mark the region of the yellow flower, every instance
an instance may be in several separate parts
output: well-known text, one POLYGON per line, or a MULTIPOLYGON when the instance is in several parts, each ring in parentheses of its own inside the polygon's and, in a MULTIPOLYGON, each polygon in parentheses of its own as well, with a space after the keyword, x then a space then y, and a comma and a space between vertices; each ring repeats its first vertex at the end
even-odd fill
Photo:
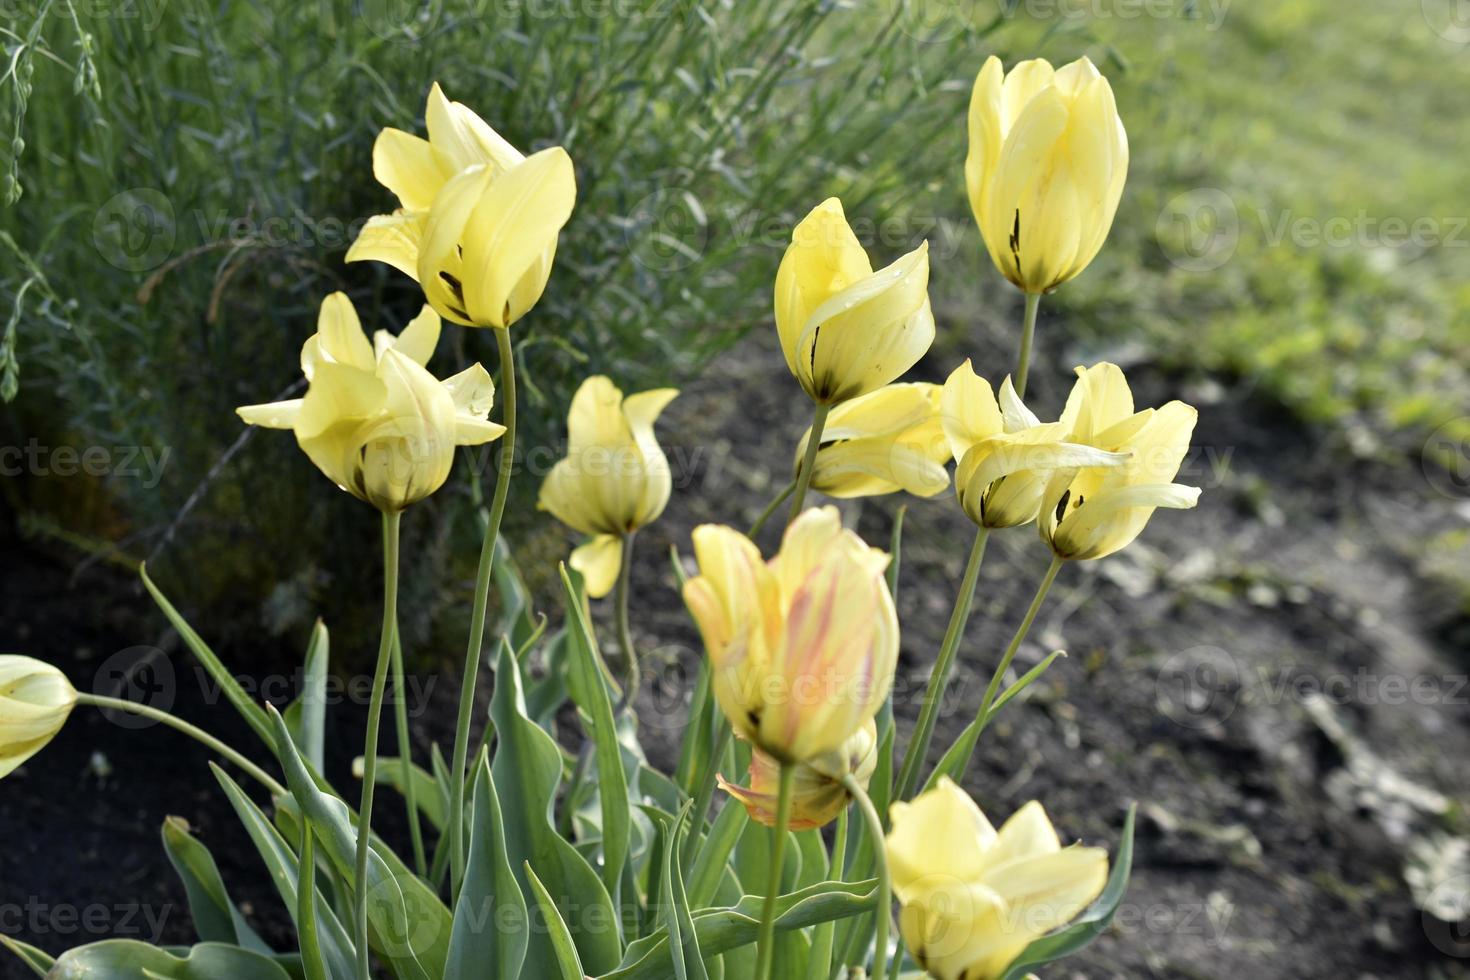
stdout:
MULTIPOLYGON (((923 497, 932 497, 949 486, 946 465, 952 456, 942 428, 938 410, 941 386, 925 383, 890 384, 866 395, 844 402, 831 411, 824 426, 810 488, 836 498, 884 495, 902 490, 923 497)), ((811 435, 810 427, 796 449, 794 475, 798 476, 811 435)))
POLYGON ((923 356, 933 342, 935 327, 927 292, 929 270, 927 242, 882 270, 873 272, 868 256, 847 222, 840 201, 832 197, 817 207, 796 227, 779 269, 775 288, 775 319, 787 365, 809 396, 820 404, 833 404, 871 392, 897 379, 923 356))
POLYGON ((612 589, 620 569, 624 536, 654 521, 663 512, 672 491, 672 477, 667 459, 656 440, 653 427, 660 413, 679 393, 674 389, 656 389, 627 396, 605 376, 593 376, 584 381, 574 396, 568 416, 569 442, 568 456, 556 464, 541 485, 538 506, 577 531, 592 536, 592 540, 573 551, 570 564, 584 575, 589 596, 602 597, 612 589))
POLYGON ((61 729, 76 703, 76 692, 65 676, 53 666, 24 656, 0 654, 0 778, 7 776, 43 748, 61 729))
POLYGON ((1130 455, 1126 464, 1113 468, 1055 472, 1046 488, 1038 525, 1041 535, 1060 559, 1083 560, 1104 557, 1126 546, 1138 536, 1157 507, 1184 509, 1195 507, 1200 489, 1172 482, 1188 450, 1198 412, 1180 401, 1135 413, 1132 395, 1122 371, 1114 364, 1102 363, 1086 369, 1077 368, 1078 377, 1062 417, 1075 441, 1130 455))
POLYGON ((1021 402, 1007 376, 998 403, 988 383, 976 375, 969 359, 952 373, 943 387, 940 403, 942 426, 955 459, 959 461, 956 471, 956 492, 962 508, 975 524, 989 528, 1019 526, 1036 519, 1049 477, 1059 469, 1085 467, 1111 467, 1126 462, 1128 456, 1069 441, 1072 432, 1067 422, 1043 423, 1021 402))
POLYGON ((778 554, 766 563, 751 540, 726 526, 702 525, 692 535, 700 573, 685 585, 684 597, 698 625, 712 666, 712 685, 720 706, 738 734, 783 764, 798 763, 837 749, 879 710, 891 687, 898 654, 898 620, 883 576, 889 557, 842 527, 836 508, 826 507, 807 510, 788 527, 778 554))
POLYGON ((509 327, 534 306, 544 290, 553 262, 559 233, 575 205, 575 176, 571 159, 562 147, 551 147, 526 158, 465 105, 450 102, 435 83, 429 95, 426 117, 429 140, 390 127, 379 134, 373 153, 375 178, 398 197, 401 207, 392 214, 372 217, 347 253, 346 261, 380 260, 418 280, 430 304, 444 317, 468 326, 509 327))
POLYGON ((995 265, 1016 286, 1029 293, 1045 293, 1079 274, 1097 255, 1111 227, 1126 179, 1129 160, 1128 140, 1109 83, 1086 57, 1056 70, 1045 60, 1023 61, 1006 74, 999 59, 991 56, 977 75, 968 116, 969 148, 964 171, 972 210, 995 265))
POLYGON ((1097 897, 1105 885, 1108 860, 1103 849, 1078 846, 1064 848, 1039 802, 1027 803, 996 832, 973 800, 947 777, 910 803, 893 803, 886 846, 894 891, 901 905, 900 932, 915 961, 938 980, 996 980, 1032 941, 1073 919, 1097 897))
MULTIPOLYGON (((837 750, 823 754, 797 766, 793 782, 790 830, 797 831, 821 827, 834 820, 852 799, 841 781, 850 773, 865 790, 878 763, 876 723, 870 719, 837 750)), ((749 787, 730 784, 722 776, 718 777, 719 785, 745 807, 751 818, 766 826, 775 826, 779 792, 780 763, 755 748, 749 768, 749 787)))
POLYGON ((440 334, 440 317, 427 305, 397 338, 380 329, 370 344, 349 298, 338 291, 322 301, 317 331, 302 347, 301 366, 309 385, 303 398, 236 409, 245 423, 294 431, 301 449, 336 485, 385 512, 398 511, 436 491, 447 479, 456 445, 477 445, 496 439, 506 430, 487 419, 495 391, 489 375, 478 363, 441 383, 425 367, 440 334))

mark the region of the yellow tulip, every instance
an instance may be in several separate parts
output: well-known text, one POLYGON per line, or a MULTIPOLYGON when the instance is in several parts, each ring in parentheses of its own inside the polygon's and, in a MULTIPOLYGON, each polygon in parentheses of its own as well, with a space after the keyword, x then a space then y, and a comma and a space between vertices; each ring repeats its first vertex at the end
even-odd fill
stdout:
POLYGON ((900 903, 900 932, 915 961, 937 980, 997 980, 1029 943, 1076 917, 1100 894, 1106 882, 1108 858, 1102 849, 1078 846, 1063 848, 1040 803, 1027 803, 996 831, 973 800, 947 777, 910 803, 893 803, 886 847, 895 893, 900 903))
POLYGON ((1066 422, 1042 423, 1021 401, 1007 376, 998 402, 987 382, 976 375, 968 359, 946 380, 939 403, 943 429, 955 459, 959 461, 956 471, 956 491, 962 509, 978 525, 989 528, 1020 526, 1036 519, 1049 477, 1058 470, 1082 467, 1114 467, 1126 462, 1128 457, 1069 440, 1072 431, 1066 422))
MULTIPOLYGON (((823 754, 797 766, 793 782, 789 830, 798 831, 821 827, 835 819, 852 799, 842 781, 850 773, 865 790, 878 763, 876 723, 870 719, 837 750, 823 754)), ((780 764, 773 758, 755 748, 749 768, 749 787, 732 785, 722 777, 718 777, 719 785, 745 807, 751 818, 766 826, 775 827, 779 793, 780 764)))
POLYGON ((76 703, 77 694, 63 673, 47 663, 17 655, 0 655, 0 778, 7 776, 43 748, 60 731, 76 703))
POLYGON ((778 270, 775 293, 775 315, 780 341, 789 369, 812 399, 827 406, 871 392, 897 379, 923 356, 932 343, 936 329, 927 293, 929 270, 927 242, 880 271, 873 272, 868 256, 845 219, 841 203, 834 197, 820 204, 797 226, 778 270))
POLYGON ((1104 450, 1128 453, 1128 462, 1115 468, 1056 472, 1047 484, 1038 524, 1042 536, 1059 559, 1082 560, 1104 557, 1126 546, 1138 536, 1156 508, 1188 509, 1196 505, 1200 488, 1172 483, 1188 450, 1197 415, 1196 409, 1176 400, 1160 408, 1135 412, 1132 395, 1122 371, 1115 364, 1103 363, 1077 371, 1078 377, 1063 415, 1063 424, 1070 426, 1072 439, 1104 450))
POLYGON ((436 83, 430 92, 426 114, 428 140, 391 128, 381 131, 373 150, 375 178, 398 197, 401 207, 392 214, 372 217, 347 253, 346 261, 379 260, 396 267, 420 283, 429 302, 443 317, 468 326, 509 327, 533 307, 544 290, 553 262, 559 233, 575 205, 575 176, 571 159, 562 147, 551 147, 526 158, 465 105, 449 101, 436 83))
POLYGON ((626 396, 605 376, 593 376, 584 381, 574 396, 568 416, 569 455, 555 465, 542 484, 537 507, 549 511, 564 524, 593 538, 572 553, 570 564, 584 575, 589 596, 602 597, 612 590, 621 566, 624 536, 656 520, 666 506, 673 486, 669 464, 655 437, 653 427, 660 413, 679 393, 674 389, 657 389, 626 396))
POLYGON ((969 148, 964 171, 972 210, 994 263, 1004 276, 1027 293, 1047 292, 1081 273, 1097 254, 1110 230, 1126 179, 1129 160, 1128 140, 1109 83, 1086 57, 1055 70, 1044 60, 1023 61, 1006 74, 998 57, 990 57, 975 81, 968 117, 969 148))
MULTIPOLYGON (((902 490, 921 497, 932 497, 945 489, 949 482, 946 467, 952 453, 941 427, 939 412, 940 386, 926 383, 891 384, 836 406, 827 417, 815 463, 811 488, 832 497, 847 498, 888 494, 902 490)), ((808 427, 795 452, 795 471, 798 476, 812 434, 808 427)))
POLYGON ((898 620, 883 576, 889 557, 842 527, 836 508, 828 507, 806 510, 787 529, 779 553, 767 563, 749 538, 725 526, 702 525, 692 535, 699 572, 684 588, 684 597, 699 627, 710 660, 713 692, 736 733, 783 764, 799 763, 837 749, 880 709, 891 687, 898 655, 898 620))
POLYGON ((424 367, 436 346, 441 327, 438 315, 427 305, 398 337, 379 330, 370 344, 349 298, 338 291, 322 301, 317 332, 302 346, 301 367, 309 385, 303 398, 236 409, 243 421, 268 428, 294 430, 300 447, 325 475, 342 489, 386 512, 398 511, 436 491, 447 479, 456 445, 478 445, 498 438, 506 430, 487 419, 495 393, 490 375, 477 364, 442 382, 424 367))

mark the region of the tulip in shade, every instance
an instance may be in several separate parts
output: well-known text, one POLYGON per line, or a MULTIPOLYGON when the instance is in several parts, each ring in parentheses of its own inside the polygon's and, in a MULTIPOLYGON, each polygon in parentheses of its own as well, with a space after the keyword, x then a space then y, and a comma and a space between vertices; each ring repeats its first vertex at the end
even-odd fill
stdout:
POLYGON ((557 463, 541 485, 538 506, 575 530, 591 536, 591 540, 574 551, 569 563, 584 575, 588 594, 596 598, 607 594, 614 585, 621 566, 624 536, 654 521, 662 513, 671 495, 672 479, 669 465, 652 429, 660 413, 679 393, 674 389, 658 389, 625 396, 607 377, 595 376, 584 381, 573 398, 568 417, 569 455, 557 463))
POLYGON ((75 690, 61 671, 46 663, 19 655, 0 655, 0 778, 7 776, 47 745, 63 726, 76 703, 77 697, 75 690))
POLYGON ((1031 942, 1076 917, 1101 893, 1107 878, 1107 854, 1099 848, 1076 846, 1064 848, 1039 802, 1027 803, 996 831, 972 799, 947 777, 910 803, 893 803, 886 845, 895 894, 901 904, 900 931, 913 958, 936 980, 997 980, 1031 942))
POLYGON ((1130 544, 1143 529, 1156 508, 1188 509, 1195 506, 1201 490, 1173 482, 1187 453, 1197 417, 1196 409, 1176 400, 1158 408, 1135 412, 1132 394, 1121 369, 1107 362, 1077 371, 1078 377, 1063 415, 1063 423, 1071 429, 1071 440, 1105 450, 1126 453, 1129 461, 1115 468, 1055 472, 1047 484, 1038 521, 1039 532, 1059 559, 1082 560, 1105 557, 1130 544))
MULTIPOLYGON (((941 428, 938 410, 940 386, 926 383, 892 384, 834 407, 825 421, 810 488, 832 497, 845 498, 882 495, 902 491, 929 498, 948 487, 947 465, 952 455, 941 428)), ((797 446, 794 467, 798 476, 811 436, 810 427, 797 446)))
POLYGON ((1045 293, 1079 274, 1096 256, 1110 230, 1126 179, 1129 160, 1128 140, 1108 81, 1086 57, 1056 70, 1044 60, 1023 61, 1006 74, 999 59, 991 56, 984 65, 974 84, 968 119, 969 149, 964 168, 971 208, 994 263, 1005 277, 1027 293, 1045 293))
POLYGON ((394 266, 419 282, 429 303, 445 318, 468 326, 509 327, 534 306, 544 290, 554 259, 558 236, 575 206, 576 186, 572 161, 564 149, 554 146, 526 158, 465 105, 449 101, 436 83, 430 92, 426 113, 428 140, 389 127, 380 133, 373 151, 374 176, 400 199, 399 210, 371 218, 347 254, 347 261, 378 260, 394 266))
POLYGON ((782 764, 804 762, 837 749, 878 712, 891 687, 898 654, 898 620, 883 576, 889 557, 843 528, 835 507, 804 511, 788 528, 778 554, 767 563, 749 538, 725 526, 702 525, 692 535, 700 573, 685 585, 684 598, 698 624, 712 668, 712 686, 721 707, 737 734, 782 764))
POLYGON ((425 367, 440 337, 440 318, 427 305, 398 337, 379 330, 370 344, 348 296, 340 292, 329 295, 321 306, 317 333, 304 343, 300 361, 309 385, 304 398, 236 409, 246 423, 294 431, 302 451, 339 487, 387 513, 398 511, 436 491, 447 479, 456 445, 480 445, 502 436, 505 428, 487 420, 495 390, 489 374, 477 364, 446 380, 437 380, 425 367))
POLYGON ((787 365, 812 400, 829 406, 871 392, 897 379, 923 356, 933 342, 935 326, 927 292, 929 269, 927 242, 880 271, 873 271, 867 254, 846 221, 840 201, 832 197, 817 207, 797 226, 778 270, 775 293, 775 319, 787 365))
MULTIPOLYGON (((834 820, 852 799, 842 779, 850 773, 865 790, 878 763, 876 723, 870 719, 837 750, 823 754, 797 766, 793 784, 789 830, 798 831, 821 827, 834 820)), ((749 771, 749 786, 735 786, 719 776, 719 785, 746 808, 751 818, 766 826, 775 826, 779 795, 780 763, 757 749, 753 751, 749 771)))

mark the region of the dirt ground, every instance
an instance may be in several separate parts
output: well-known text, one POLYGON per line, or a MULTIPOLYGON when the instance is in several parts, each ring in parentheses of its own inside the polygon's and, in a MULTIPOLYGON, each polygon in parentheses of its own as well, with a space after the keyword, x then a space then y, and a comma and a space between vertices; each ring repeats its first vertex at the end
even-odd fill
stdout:
MULTIPOLYGON (((1449 840, 1467 835, 1470 741, 1466 598, 1470 593, 1470 492, 1399 453, 1299 427, 1249 384, 1163 378, 1146 363, 1127 364, 1142 405, 1182 396, 1202 408, 1196 452, 1182 478, 1205 488, 1197 511, 1158 513, 1140 541, 1115 558, 1066 568, 1019 658, 1023 669, 1054 648, 1070 653, 988 730, 966 786, 996 820, 1037 797, 1065 836, 1114 847, 1128 802, 1141 804, 1134 882, 1113 929, 1084 954, 1046 975, 1057 978, 1470 978, 1467 936, 1419 910, 1426 900, 1449 906, 1470 886, 1470 859, 1449 840)), ((54 952, 110 934, 180 943, 191 940, 187 909, 157 837, 164 814, 180 813, 213 848, 235 896, 283 948, 290 940, 281 909, 194 744, 167 732, 122 730, 94 711, 81 711, 54 744, 0 790, 0 929, 54 952)), ((650 670, 639 708, 650 758, 672 766, 697 638, 675 594, 666 552, 704 520, 746 525, 785 477, 809 408, 774 350, 756 338, 723 357, 672 405, 659 427, 678 479, 669 512, 637 542, 635 637, 650 670)), ((250 736, 228 708, 212 706, 192 662, 124 572, 94 567, 74 582, 63 561, 7 541, 0 648, 55 660, 88 689, 121 649, 156 647, 172 670, 177 711, 247 746, 250 736)), ((904 643, 894 705, 906 733, 943 632, 973 531, 949 493, 908 504, 899 605, 904 643)), ((1045 550, 1029 527, 995 534, 935 744, 946 746, 973 714, 994 664, 1046 566, 1045 550)), ((456 681, 449 673, 424 680, 415 708, 415 742, 448 741, 456 681)), ((1044 416, 1060 406, 1075 353, 1052 341, 1044 321, 1032 405, 1044 416)), ((361 710, 334 707, 329 774, 341 786, 361 732, 361 710)), ((850 523, 874 543, 888 540, 897 496, 842 504, 850 523)), ((981 373, 998 380, 1009 363, 976 350, 935 352, 914 373, 936 381, 969 352, 981 373)), ((390 793, 379 811, 390 839, 401 834, 401 807, 390 793)), ((0 977, 25 975, 5 961, 0 977)))

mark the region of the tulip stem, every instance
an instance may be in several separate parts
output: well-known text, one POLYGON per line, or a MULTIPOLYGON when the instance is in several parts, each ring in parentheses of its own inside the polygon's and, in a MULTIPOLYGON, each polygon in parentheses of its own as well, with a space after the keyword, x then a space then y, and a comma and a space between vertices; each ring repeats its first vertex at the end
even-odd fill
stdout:
POLYGON ((801 512, 805 497, 812 481, 816 457, 821 443, 821 439, 831 406, 824 404, 817 404, 803 462, 797 477, 796 486, 788 518, 788 524, 793 521, 801 512))
POLYGON ((796 490, 796 481, 793 480, 774 498, 767 505, 747 532, 746 537, 753 538, 758 534, 782 503, 786 501, 796 490))
POLYGON ((626 709, 635 701, 641 682, 640 667, 630 628, 629 604, 630 598, 632 557, 635 533, 630 531, 622 536, 621 562, 616 587, 615 606, 616 623, 619 641, 624 662, 623 692, 617 706, 617 714, 626 709))
POLYGON ((841 782, 863 813, 873 844, 872 849, 878 881, 878 902, 876 910, 876 928, 873 969, 870 976, 882 980, 887 973, 888 941, 891 913, 891 880, 887 860, 883 826, 879 815, 868 793, 852 774, 848 772, 841 782))
POLYGON ((928 751, 944 690, 948 683, 956 653, 971 611, 975 589, 990 530, 981 526, 977 531, 946 633, 927 686, 918 721, 906 752, 899 779, 896 800, 908 800, 918 786, 918 777, 928 751))
POLYGON ((289 795, 287 789, 240 753, 207 732, 169 713, 145 704, 100 695, 78 692, 76 696, 77 703, 90 705, 100 709, 120 711, 140 716, 163 724, 189 736, 236 765, 267 789, 273 796, 284 797, 289 795))
POLYGON ((785 847, 791 815, 794 781, 797 765, 783 762, 780 766, 778 799, 776 817, 770 849, 770 864, 766 895, 758 935, 757 965, 753 980, 769 980, 772 963, 774 958, 775 912, 780 891, 785 847))
POLYGON ((406 807, 415 866, 420 877, 427 877, 429 870, 417 803, 408 718, 404 662, 400 632, 395 628, 392 650, 392 669, 395 697, 394 703, 395 729, 402 772, 402 794, 406 807))
MULTIPOLYGON (((988 717, 1004 677, 1033 624, 1046 597, 1064 563, 1061 558, 1054 557, 1040 584, 1026 613, 1013 636, 988 685, 977 714, 977 724, 983 726, 988 717)), ((960 771, 962 777, 969 760, 968 755, 960 771)))
POLYGON ((471 724, 484 635, 487 605, 496 543, 505 508, 513 466, 516 429, 516 384, 513 352, 508 328, 492 328, 498 342, 500 362, 500 386, 505 432, 501 439, 501 452, 491 509, 485 525, 477 571, 469 637, 462 680, 451 775, 452 780, 451 803, 447 818, 450 836, 451 896, 457 900, 466 865, 464 834, 465 787, 471 724))
POLYGON ((1041 294, 1028 292, 1025 296, 1025 309, 1019 358, 1016 376, 1013 380, 1013 385, 1018 397, 1024 398, 1026 390, 1032 351, 1032 346, 1041 294))
POLYGON ((355 891, 355 937, 358 980, 371 980, 367 896, 372 813, 376 783, 379 738, 383 703, 397 624, 397 607, 400 511, 383 513, 384 597, 381 637, 370 699, 364 754, 363 783, 358 820, 354 885, 355 891))

